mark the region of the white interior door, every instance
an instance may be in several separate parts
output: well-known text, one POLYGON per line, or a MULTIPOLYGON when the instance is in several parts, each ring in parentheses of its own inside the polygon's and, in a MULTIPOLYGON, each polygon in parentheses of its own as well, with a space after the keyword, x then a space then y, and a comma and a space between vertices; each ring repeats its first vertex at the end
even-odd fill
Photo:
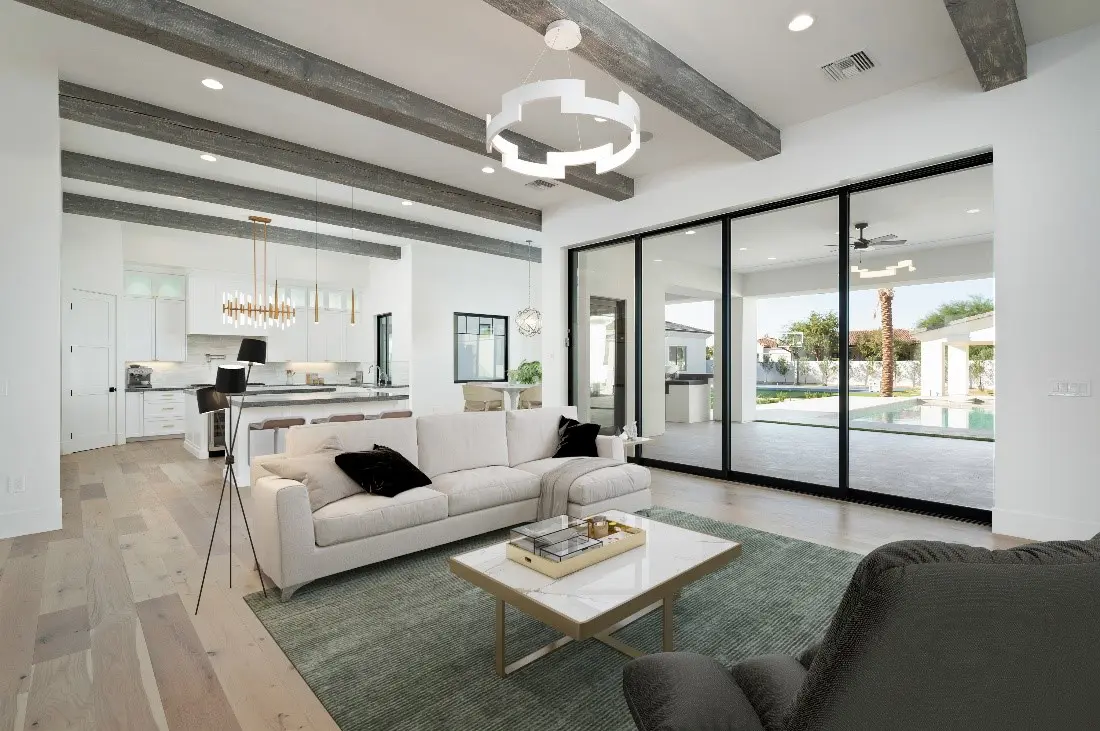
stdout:
POLYGON ((64 378, 62 400, 63 449, 67 453, 115 445, 117 403, 115 347, 115 296, 72 289, 69 309, 64 312, 63 341, 64 378))

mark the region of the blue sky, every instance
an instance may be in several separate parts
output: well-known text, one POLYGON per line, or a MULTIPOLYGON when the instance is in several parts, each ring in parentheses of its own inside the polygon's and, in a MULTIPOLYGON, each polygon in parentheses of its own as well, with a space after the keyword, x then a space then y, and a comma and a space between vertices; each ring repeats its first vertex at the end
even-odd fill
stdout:
MULTIPOLYGON (((918 320, 945 302, 966 298, 974 294, 994 298, 994 279, 987 279, 895 287, 894 322, 896 328, 912 328, 918 320)), ((819 294, 757 300, 757 336, 778 335, 784 332, 789 324, 805 317, 812 311, 825 312, 839 309, 839 298, 837 294, 819 294)), ((666 316, 668 320, 714 331, 714 308, 710 302, 667 305, 666 316)), ((880 324, 876 316, 877 304, 876 289, 856 291, 851 296, 850 318, 852 330, 875 329, 880 324)))

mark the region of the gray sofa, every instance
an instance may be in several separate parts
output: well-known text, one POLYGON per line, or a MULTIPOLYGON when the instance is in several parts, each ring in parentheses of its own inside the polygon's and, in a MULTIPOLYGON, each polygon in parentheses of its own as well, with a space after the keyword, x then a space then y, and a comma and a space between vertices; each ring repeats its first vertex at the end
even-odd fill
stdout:
POLYGON ((624 691, 637 727, 643 731, 892 731, 1100 729, 1100 538, 1091 540, 1043 543, 997 552, 955 544, 914 541, 891 543, 872 552, 859 564, 822 642, 797 658, 778 655, 749 658, 728 669, 710 657, 688 653, 663 653, 640 658, 624 667, 624 691))

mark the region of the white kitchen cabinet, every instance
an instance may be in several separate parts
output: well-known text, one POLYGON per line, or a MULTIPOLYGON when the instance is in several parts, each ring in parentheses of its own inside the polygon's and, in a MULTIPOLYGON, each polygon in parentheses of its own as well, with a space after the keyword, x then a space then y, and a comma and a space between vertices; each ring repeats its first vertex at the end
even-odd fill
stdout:
POLYGON ((155 300, 150 297, 124 297, 120 314, 121 332, 121 356, 123 361, 132 362, 141 362, 155 360, 155 300))
POLYGON ((373 327, 364 321, 363 316, 357 312, 356 316, 357 324, 352 326, 349 321, 346 327, 346 337, 345 360, 349 362, 373 362, 375 358, 373 344, 373 327))
POLYGON ((139 438, 165 436, 179 436, 185 432, 185 401, 188 395, 182 391, 154 391, 136 392, 132 391, 126 393, 126 438, 139 438))
POLYGON ((308 325, 305 317, 299 315, 296 322, 284 329, 274 328, 269 328, 266 335, 268 344, 267 355, 268 362, 303 362, 309 360, 308 351, 308 325))
POLYGON ((144 394, 137 392, 126 392, 126 399, 125 433, 127 438, 143 437, 144 433, 144 394))
POLYGON ((346 355, 347 325, 349 313, 334 311, 320 311, 319 322, 314 321, 313 312, 308 313, 307 319, 308 330, 307 339, 308 362, 341 362, 347 360, 346 355))
POLYGON ((155 316, 154 349, 155 359, 159 361, 184 361, 186 357, 186 305, 184 300, 156 298, 155 303, 155 316))

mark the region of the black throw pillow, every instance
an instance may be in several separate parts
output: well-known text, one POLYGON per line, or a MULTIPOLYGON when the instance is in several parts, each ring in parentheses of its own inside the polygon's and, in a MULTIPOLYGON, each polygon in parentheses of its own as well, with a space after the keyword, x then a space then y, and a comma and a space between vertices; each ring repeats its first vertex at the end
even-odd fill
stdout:
POLYGON ((596 437, 599 435, 600 424, 583 423, 567 417, 560 416, 558 429, 559 441, 558 448, 553 457, 597 457, 596 437))
POLYGON ((372 450, 360 452, 344 452, 335 457, 335 464, 368 493, 391 498, 409 489, 430 485, 432 481, 413 464, 397 451, 382 445, 375 445, 372 450))

